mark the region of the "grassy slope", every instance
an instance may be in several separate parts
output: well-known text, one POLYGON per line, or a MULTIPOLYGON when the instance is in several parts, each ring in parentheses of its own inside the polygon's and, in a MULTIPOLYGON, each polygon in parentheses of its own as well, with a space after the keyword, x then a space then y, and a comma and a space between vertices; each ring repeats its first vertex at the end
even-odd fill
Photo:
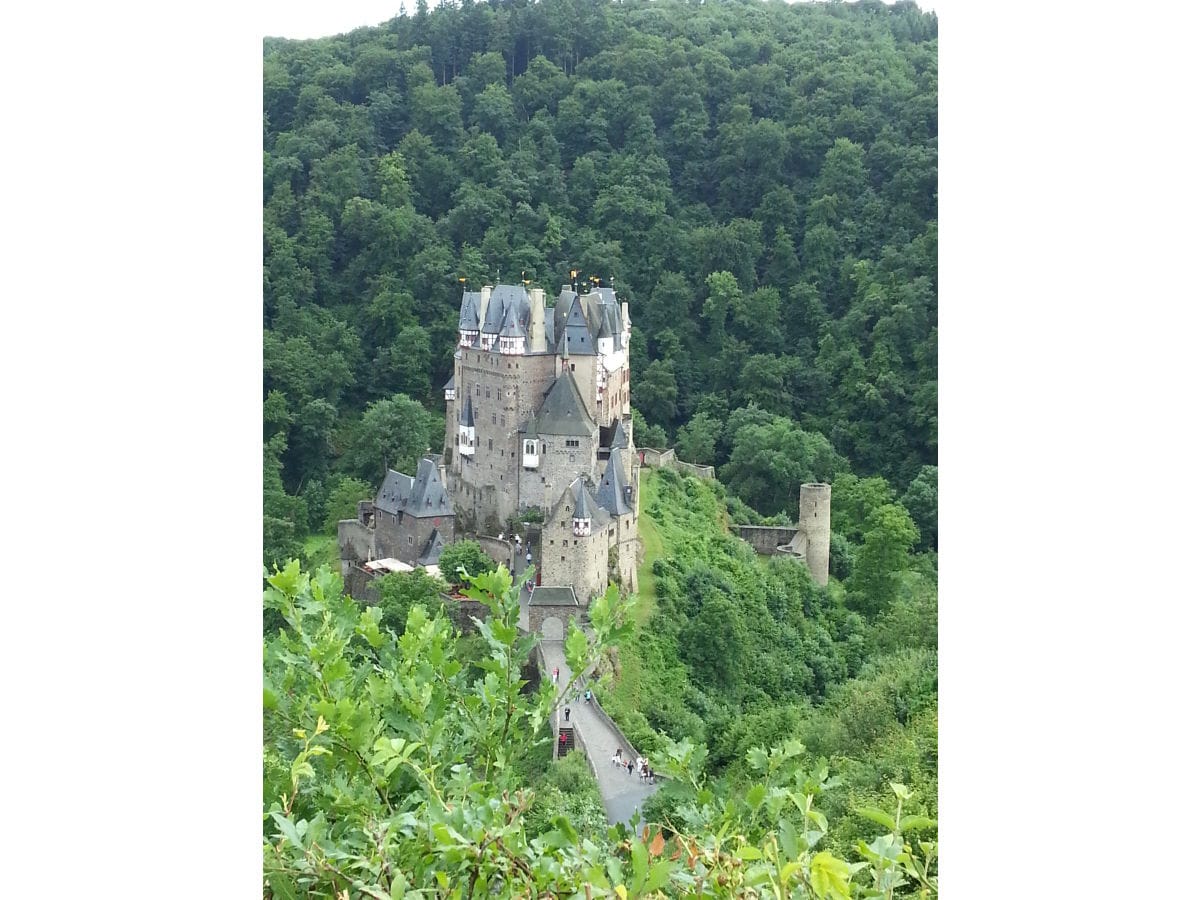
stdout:
POLYGON ((336 572, 340 571, 339 566, 337 539, 335 535, 315 534, 305 539, 303 546, 303 552, 306 564, 310 569, 314 569, 323 564, 329 565, 332 570, 336 572))
MULTIPOLYGON (((634 635, 619 644, 620 674, 608 688, 606 700, 610 712, 620 721, 625 712, 639 709, 642 687, 643 661, 637 649, 638 636, 656 609, 655 578, 652 569, 655 560, 672 555, 676 542, 685 536, 679 527, 656 519, 649 511, 659 499, 660 472, 656 469, 641 468, 639 478, 639 514, 638 529, 644 552, 643 561, 638 570, 638 591, 634 612, 634 619, 637 626, 634 635)), ((719 523, 719 530, 728 532, 727 523, 723 516, 719 523)))

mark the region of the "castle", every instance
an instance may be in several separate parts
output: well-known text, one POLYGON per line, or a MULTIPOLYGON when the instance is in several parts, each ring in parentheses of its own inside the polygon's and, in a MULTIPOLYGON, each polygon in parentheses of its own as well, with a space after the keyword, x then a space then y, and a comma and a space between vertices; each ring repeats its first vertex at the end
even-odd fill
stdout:
POLYGON ((359 518, 338 525, 343 563, 389 557, 412 566, 436 561, 445 543, 470 532, 500 533, 519 517, 541 519, 540 539, 529 547, 539 586, 571 589, 582 605, 604 590, 611 579, 636 592, 638 492, 635 478, 628 348, 631 326, 627 303, 618 303, 614 289, 599 287, 582 294, 564 284, 553 306, 547 306, 543 289, 501 284, 463 293, 453 374, 445 386, 446 426, 443 459, 422 458, 415 478, 390 470, 373 501, 360 504, 359 518))

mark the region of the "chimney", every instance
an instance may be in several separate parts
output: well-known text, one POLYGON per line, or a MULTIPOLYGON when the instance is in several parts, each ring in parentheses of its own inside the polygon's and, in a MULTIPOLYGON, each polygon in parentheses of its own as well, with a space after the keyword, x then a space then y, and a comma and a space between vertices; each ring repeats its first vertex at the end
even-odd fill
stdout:
POLYGON ((629 316, 628 301, 622 301, 621 306, 623 330, 625 331, 629 331, 631 327, 631 322, 629 316))
POLYGON ((535 288, 530 291, 530 302, 531 306, 530 327, 531 336, 530 353, 541 353, 547 351, 545 325, 545 291, 540 288, 535 288))
POLYGON ((482 335, 492 288, 492 285, 482 285, 480 293, 479 316, 479 328, 482 335))

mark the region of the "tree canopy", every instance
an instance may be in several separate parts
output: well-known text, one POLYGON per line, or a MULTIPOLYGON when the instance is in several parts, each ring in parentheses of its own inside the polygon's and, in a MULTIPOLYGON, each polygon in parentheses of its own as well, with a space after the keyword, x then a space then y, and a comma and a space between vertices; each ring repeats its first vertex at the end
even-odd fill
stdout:
MULTIPOLYGON (((794 4, 748 0, 698 5, 681 0, 544 0, 538 3, 441 4, 342 36, 312 41, 268 39, 264 49, 264 428, 283 437, 273 451, 281 494, 318 497, 340 473, 376 484, 385 465, 403 469, 424 449, 440 450, 443 432, 440 386, 450 374, 461 290, 487 281, 527 279, 554 294, 572 268, 610 280, 631 306, 635 441, 652 447, 679 443, 681 456, 721 467, 742 499, 770 514, 784 502, 764 485, 787 463, 789 435, 822 436, 847 472, 883 477, 903 491, 937 459, 937 18, 910 3, 794 4), (739 438, 734 416, 746 408, 788 421, 782 425, 739 438)), ((268 515, 273 547, 286 556, 289 529, 302 536, 324 510, 288 508, 276 498, 268 515)), ((922 547, 933 547, 927 477, 908 496, 921 509, 922 547)))

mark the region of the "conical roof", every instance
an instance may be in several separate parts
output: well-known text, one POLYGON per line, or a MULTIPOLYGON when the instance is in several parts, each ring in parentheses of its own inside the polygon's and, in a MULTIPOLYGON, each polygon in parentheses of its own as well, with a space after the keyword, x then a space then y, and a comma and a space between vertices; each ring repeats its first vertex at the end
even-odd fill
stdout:
POLYGON ((601 479, 596 498, 597 502, 604 508, 614 515, 621 515, 633 512, 624 500, 623 451, 619 449, 614 449, 609 457, 606 469, 601 479))
POLYGON ((464 291, 460 311, 459 330, 475 331, 479 330, 479 309, 481 298, 481 292, 464 291))

